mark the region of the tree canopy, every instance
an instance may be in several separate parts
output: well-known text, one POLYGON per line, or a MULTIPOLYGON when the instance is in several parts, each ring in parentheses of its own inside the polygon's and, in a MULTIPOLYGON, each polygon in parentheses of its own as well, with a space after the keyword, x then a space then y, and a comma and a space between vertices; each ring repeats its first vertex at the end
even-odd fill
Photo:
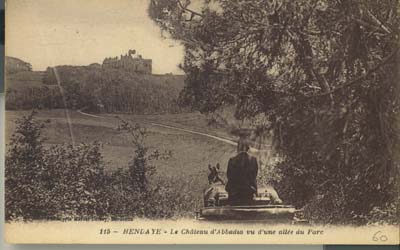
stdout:
POLYGON ((309 207, 315 217, 329 222, 353 219, 360 221, 374 208, 392 202, 398 194, 395 187, 398 182, 398 125, 399 95, 398 90, 399 22, 399 4, 397 0, 334 0, 295 0, 205 0, 201 1, 179 0, 150 0, 149 15, 159 26, 173 38, 181 41, 185 47, 185 58, 181 66, 187 75, 185 88, 181 94, 181 103, 189 105, 202 112, 212 112, 225 105, 235 106, 235 114, 238 119, 251 118, 261 114, 269 119, 266 129, 273 132, 277 150, 282 154, 284 161, 277 167, 283 178, 275 183, 288 201, 296 205, 309 207))

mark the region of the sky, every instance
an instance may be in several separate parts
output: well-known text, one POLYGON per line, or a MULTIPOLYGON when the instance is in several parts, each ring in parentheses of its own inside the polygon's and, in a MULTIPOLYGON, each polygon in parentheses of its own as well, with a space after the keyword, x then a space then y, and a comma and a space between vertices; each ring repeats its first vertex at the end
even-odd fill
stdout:
POLYGON ((45 70, 48 66, 67 65, 87 65, 93 63, 101 63, 105 57, 115 57, 127 53, 129 49, 134 49, 145 58, 153 59, 153 73, 158 74, 170 73, 179 74, 183 73, 177 66, 183 59, 183 47, 179 42, 161 37, 161 30, 148 16, 147 11, 149 0, 8 0, 6 6, 6 55, 19 58, 32 64, 33 70, 45 70))

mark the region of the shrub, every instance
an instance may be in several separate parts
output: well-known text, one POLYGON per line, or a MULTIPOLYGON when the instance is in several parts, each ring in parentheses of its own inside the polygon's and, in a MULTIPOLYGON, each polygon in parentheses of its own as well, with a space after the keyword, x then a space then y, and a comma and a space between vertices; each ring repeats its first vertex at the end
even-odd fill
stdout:
POLYGON ((103 200, 104 169, 99 144, 95 143, 89 145, 83 144, 74 147, 70 145, 56 145, 47 150, 43 146, 43 140, 41 136, 43 125, 33 121, 34 111, 29 116, 25 116, 18 120, 16 130, 11 139, 6 160, 5 182, 6 190, 6 219, 12 219, 23 218, 24 220, 37 219, 56 219, 77 216, 89 216, 93 219, 106 214, 106 201, 103 200))
POLYGON ((398 199, 397 201, 389 203, 384 204, 381 206, 374 207, 367 216, 364 217, 365 221, 367 221, 367 224, 385 224, 385 223, 393 225, 399 225, 400 223, 400 218, 399 214, 400 202, 398 199))
POLYGON ((131 181, 128 170, 119 169, 111 174, 108 178, 105 194, 109 204, 108 211, 109 217, 113 220, 118 220, 131 219, 136 217, 157 219, 164 218, 171 218, 185 216, 189 216, 193 214, 194 200, 189 194, 188 190, 190 186, 187 182, 179 182, 175 179, 166 177, 158 178, 150 185, 147 186, 145 192, 131 185, 131 181))
POLYGON ((43 125, 33 121, 34 111, 29 116, 25 116, 17 121, 17 127, 15 133, 12 137, 6 160, 6 220, 20 219, 27 220, 43 219, 66 220, 80 219, 91 220, 105 219, 120 220, 132 219, 136 217, 157 218, 169 218, 187 214, 193 207, 193 198, 189 194, 189 183, 167 178, 153 178, 149 181, 156 171, 156 166, 152 165, 152 159, 166 159, 170 156, 171 152, 160 153, 157 149, 152 151, 145 144, 146 130, 138 125, 133 125, 122 120, 120 130, 128 132, 131 136, 134 156, 127 170, 120 169, 110 173, 106 173, 101 153, 101 144, 97 142, 89 144, 67 145, 56 145, 44 150, 41 132, 43 125))
POLYGON ((104 165, 100 151, 100 144, 96 142, 91 144, 80 144, 76 146, 68 145, 57 145, 50 148, 46 153, 46 161, 44 162, 46 170, 46 175, 43 181, 46 187, 46 191, 51 198, 48 202, 53 211, 49 211, 54 218, 85 217, 92 219, 97 219, 106 216, 108 207, 107 206, 108 201, 104 197, 104 192, 106 177, 104 173, 104 165))

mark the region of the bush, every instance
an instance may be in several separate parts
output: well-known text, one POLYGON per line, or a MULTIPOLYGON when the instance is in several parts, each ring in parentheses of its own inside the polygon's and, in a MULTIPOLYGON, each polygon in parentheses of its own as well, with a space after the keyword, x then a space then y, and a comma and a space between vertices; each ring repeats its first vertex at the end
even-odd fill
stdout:
POLYGON ((90 145, 81 144, 75 147, 71 145, 60 145, 54 146, 47 150, 43 146, 43 140, 41 136, 43 125, 33 121, 34 111, 29 116, 25 116, 17 121, 17 127, 11 141, 6 159, 6 179, 5 183, 6 189, 6 219, 13 219, 22 218, 26 220, 33 219, 56 219, 74 216, 88 216, 95 218, 106 215, 106 208, 101 189, 104 183, 104 167, 101 156, 99 144, 95 143, 90 145))
POLYGON ((374 207, 366 217, 364 217, 365 221, 367 221, 367 224, 385 224, 385 223, 393 225, 399 225, 400 223, 400 217, 399 215, 400 201, 398 200, 395 202, 385 204, 382 206, 378 207, 374 207))
POLYGON ((154 159, 166 159, 170 156, 171 152, 160 153, 157 149, 151 152, 149 147, 145 145, 146 131, 142 127, 122 121, 120 129, 130 134, 135 154, 127 170, 120 169, 110 173, 106 173, 101 153, 101 144, 97 142, 89 144, 81 144, 74 146, 66 144, 53 146, 48 149, 44 149, 41 133, 43 126, 33 120, 34 112, 18 121, 16 131, 12 137, 6 159, 6 220, 14 220, 18 219, 29 220, 41 219, 68 220, 78 219, 93 220, 105 219, 120 220, 131 219, 135 217, 158 218, 169 218, 187 214, 193 207, 193 198, 188 195, 189 183, 165 178, 154 179, 151 183, 149 179, 156 171, 156 167, 150 163, 154 159))
POLYGON ((51 147, 46 153, 46 159, 45 163, 46 174, 43 180, 48 194, 51 198, 48 202, 49 206, 52 210, 49 215, 55 218, 84 217, 95 219, 101 218, 107 215, 107 201, 104 197, 104 190, 106 183, 106 177, 104 173, 104 165, 100 151, 100 144, 96 143, 88 144, 80 144, 76 146, 68 145, 59 145, 51 147))
POLYGON ((172 218, 184 216, 189 216, 193 214, 194 202, 193 197, 189 195, 189 183, 175 180, 177 179, 163 177, 155 180, 152 184, 147 186, 145 192, 131 185, 131 180, 129 176, 129 171, 120 169, 110 174, 106 187, 105 196, 109 203, 108 212, 110 219, 114 220, 131 219, 135 217, 156 219, 167 218, 172 218))

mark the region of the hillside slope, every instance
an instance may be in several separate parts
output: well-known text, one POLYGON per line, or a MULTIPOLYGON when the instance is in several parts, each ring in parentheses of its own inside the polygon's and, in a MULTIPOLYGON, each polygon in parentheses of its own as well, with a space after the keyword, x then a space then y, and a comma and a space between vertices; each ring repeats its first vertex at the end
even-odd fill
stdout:
POLYGON ((7 96, 6 101, 6 108, 10 110, 29 109, 35 108, 42 109, 63 108, 67 107, 73 109, 82 109, 93 112, 116 112, 140 114, 167 113, 174 113, 181 112, 181 109, 177 103, 177 99, 184 85, 184 75, 159 75, 141 74, 124 71, 117 69, 103 68, 95 63, 88 66, 59 66, 52 68, 47 68, 45 72, 25 71, 21 71, 11 74, 7 74, 6 81, 7 96), (64 94, 65 104, 58 83, 62 86, 64 94))
POLYGON ((29 71, 31 71, 32 67, 31 64, 24 61, 18 58, 7 56, 5 58, 5 73, 8 74, 12 74, 20 72, 29 71))

